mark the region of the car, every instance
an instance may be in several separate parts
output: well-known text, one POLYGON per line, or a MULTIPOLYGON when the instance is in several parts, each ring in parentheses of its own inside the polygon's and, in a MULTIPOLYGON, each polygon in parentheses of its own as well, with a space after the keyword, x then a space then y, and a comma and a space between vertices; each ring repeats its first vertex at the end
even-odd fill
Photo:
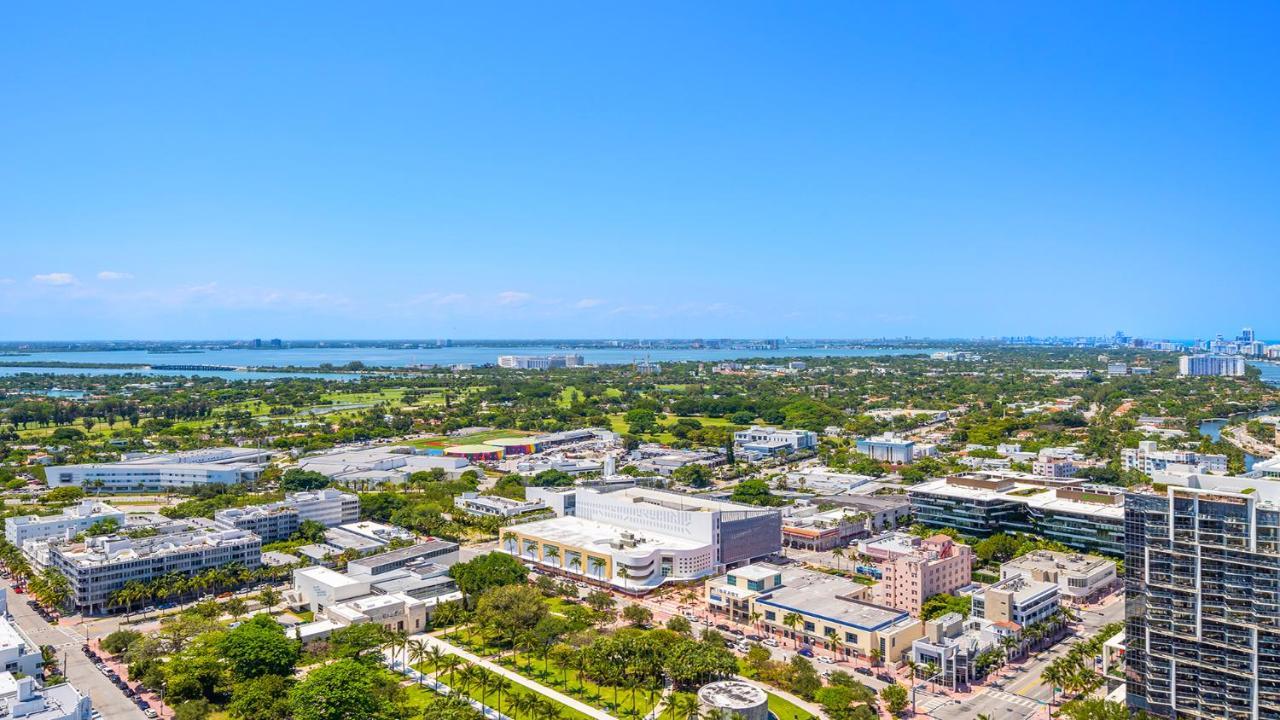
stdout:
POLYGON ((137 701, 137 705, 141 708, 145 710, 150 708, 149 702, 140 698, 137 701))
POLYGON ((892 684, 896 682, 896 680, 890 673, 882 672, 875 675, 876 679, 877 679, 883 682, 892 684))
POLYGON ((731 629, 729 625, 722 623, 715 625, 715 628, 723 632, 731 632, 731 629))
POLYGON ((805 657, 813 657, 814 655, 813 651, 809 648, 803 646, 797 653, 805 657))
POLYGON ((155 710, 148 708, 144 710, 144 715, 149 718, 157 718, 158 716, 155 710))
POLYGON ((827 656, 820 656, 816 658, 817 662, 824 664, 833 664, 834 660, 827 656))
POLYGON ((873 676, 873 672, 869 668, 863 667, 857 667, 853 669, 856 673, 864 675, 869 677, 873 676))
POLYGON ((778 647, 779 645, 778 641, 773 638, 765 638, 761 643, 765 645, 771 647, 778 647))
POLYGON ((745 638, 751 641, 757 642, 762 641, 763 637, 757 634, 747 634, 745 638))
POLYGON ((728 632, 733 635, 739 637, 744 637, 744 632, 736 628, 730 628, 728 632))

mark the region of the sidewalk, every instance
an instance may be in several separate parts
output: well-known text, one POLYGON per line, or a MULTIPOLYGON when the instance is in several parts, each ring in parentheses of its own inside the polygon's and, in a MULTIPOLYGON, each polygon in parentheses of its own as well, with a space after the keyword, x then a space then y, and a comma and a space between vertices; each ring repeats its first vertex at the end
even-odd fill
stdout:
POLYGON ((495 673, 540 694, 555 700, 573 709, 597 720, 615 720, 614 716, 537 682, 533 680, 465 650, 435 636, 423 634, 412 636, 412 639, 423 641, 429 647, 437 646, 442 650, 495 673))

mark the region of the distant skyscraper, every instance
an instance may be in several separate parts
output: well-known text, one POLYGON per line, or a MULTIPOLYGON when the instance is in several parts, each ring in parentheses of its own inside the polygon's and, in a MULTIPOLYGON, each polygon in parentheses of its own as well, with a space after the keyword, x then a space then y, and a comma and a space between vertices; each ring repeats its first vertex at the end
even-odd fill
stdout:
POLYGON ((1249 327, 1242 328, 1242 331, 1239 340, 1240 342, 1251 343, 1255 341, 1255 334, 1253 329, 1249 327))
POLYGON ((1179 365, 1180 374, 1184 376, 1232 376, 1236 377, 1245 375, 1246 364, 1243 357, 1236 355, 1205 354, 1207 355, 1186 355, 1181 357, 1179 365))

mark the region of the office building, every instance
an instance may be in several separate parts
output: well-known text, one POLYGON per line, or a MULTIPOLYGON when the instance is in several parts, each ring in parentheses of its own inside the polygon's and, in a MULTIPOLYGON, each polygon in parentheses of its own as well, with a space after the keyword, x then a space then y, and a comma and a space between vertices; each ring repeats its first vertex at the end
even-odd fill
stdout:
POLYGON ((851 541, 865 536, 868 532, 868 520, 857 511, 839 508, 821 512, 816 505, 791 506, 784 510, 782 531, 783 543, 786 547, 808 550, 825 551, 849 545, 851 541))
POLYGON ((459 545, 453 542, 432 538, 421 543, 349 561, 348 566, 348 574, 378 576, 415 564, 429 562, 445 568, 450 567, 458 561, 459 553, 459 545))
POLYGON ((856 451, 879 461, 894 464, 910 464, 915 458, 914 441, 903 438, 893 433, 884 434, 857 440, 856 445, 856 451))
POLYGON ((922 625, 907 612, 867 602, 868 587, 848 579, 795 567, 781 567, 764 562, 732 570, 705 583, 704 596, 709 610, 743 623, 751 623, 754 617, 766 631, 810 646, 822 648, 844 656, 868 658, 876 650, 886 662, 896 663, 909 651, 912 642, 922 634, 922 625), (788 618, 794 613, 795 617, 789 625, 788 618))
POLYGON ((775 427, 766 427, 752 426, 750 429, 734 432, 734 443, 746 454, 762 457, 816 448, 817 444, 817 433, 802 429, 782 430, 775 427))
POLYGON ((1060 480, 1013 472, 973 472, 920 483, 907 489, 918 522, 936 528, 953 528, 964 534, 983 537, 999 532, 1023 532, 1039 535, 1079 550, 1098 551, 1117 556, 1124 554, 1124 495, 1114 488, 1086 484, 1080 480, 1060 480))
POLYGON ((358 496, 330 488, 317 491, 288 493, 285 500, 267 504, 224 509, 215 512, 214 519, 222 524, 254 532, 266 543, 287 539, 297 532, 301 522, 312 521, 328 527, 357 522, 359 518, 360 505, 358 496))
POLYGON ((512 369, 541 370, 579 367, 585 365, 583 356, 579 354, 566 354, 562 355, 532 356, 510 355, 498 356, 498 367, 512 369))
POLYGON ((872 569, 880 581, 871 587, 870 599, 875 603, 906 611, 918 618, 925 599, 936 594, 951 593, 970 584, 974 557, 972 549, 941 534, 925 539, 904 532, 890 532, 859 542, 858 553, 871 559, 872 569))
POLYGON ((352 489, 374 489, 386 484, 403 484, 413 473, 437 470, 443 471, 449 479, 457 479, 464 473, 473 469, 466 458, 429 455, 410 446, 378 446, 342 448, 306 456, 298 460, 298 469, 317 472, 331 479, 335 484, 352 489))
POLYGON ((151 492, 175 489, 189 489, 206 484, 233 484, 257 480, 272 455, 268 450, 228 447, 159 454, 129 453, 118 463, 54 466, 45 470, 49 487, 79 486, 94 492, 151 492))
POLYGON ((967 619, 957 613, 948 613, 924 623, 924 635, 912 643, 911 658, 917 666, 932 665, 937 668, 936 682, 946 687, 954 689, 966 686, 982 677, 977 660, 982 653, 999 649, 1002 634, 995 624, 980 618, 967 619))
POLYGON ((5 519, 5 539, 10 543, 19 547, 28 540, 37 540, 61 537, 74 536, 87 530, 96 523, 107 520, 114 520, 121 528, 125 525, 127 517, 125 513, 105 503, 94 500, 84 500, 77 504, 63 509, 60 513, 40 516, 34 515, 12 516, 5 519))
POLYGON ((565 515, 552 519, 516 525, 503 529, 500 550, 570 575, 592 579, 632 591, 648 591, 669 580, 691 580, 720 572, 727 567, 765 557, 781 549, 781 511, 638 487, 583 487, 555 493, 561 502, 548 504, 565 515))
POLYGON ((31 675, 18 678, 10 671, 0 672, 0 717, 22 720, 91 720, 94 714, 91 700, 68 682, 41 687, 31 675))
POLYGON ((1112 589, 1117 581, 1116 562, 1100 556, 1037 550, 1003 563, 1000 569, 1001 579, 1021 574, 1037 581, 1057 583, 1060 597, 1078 603, 1087 601, 1112 589))
POLYGON ((1158 472, 1177 470, 1185 472, 1203 472, 1224 474, 1228 472, 1227 455, 1217 454, 1205 454, 1190 450, 1178 450, 1160 451, 1156 441, 1140 441, 1137 448, 1125 448, 1121 450, 1121 459, 1125 470, 1135 470, 1150 476, 1158 472))
POLYGON ((724 455, 717 452, 682 449, 676 449, 653 443, 641 445, 629 453, 625 459, 625 464, 634 466, 644 474, 659 475, 665 477, 669 476, 676 470, 687 465, 700 464, 710 468, 724 463, 726 459, 724 455))
POLYGON ((998 581, 973 594, 971 614, 985 619, 1014 633, 1020 633, 1031 625, 1053 622, 1057 611, 1061 607, 1058 585, 1054 582, 1035 580, 1024 574, 1013 574, 998 581))
POLYGON ((147 582, 170 573, 189 576, 210 568, 235 565, 251 570, 261 565, 261 539, 253 533, 204 520, 157 525, 157 535, 139 538, 116 535, 88 538, 81 542, 61 543, 50 547, 50 564, 68 579, 71 591, 71 604, 85 613, 100 613, 114 608, 111 595, 130 582, 147 582))
POLYGON ((1160 473, 1158 490, 1131 493, 1126 497, 1127 549, 1125 557, 1127 702, 1133 710, 1143 710, 1162 718, 1280 719, 1280 484, 1268 480, 1201 474, 1160 473))
POLYGON ((1245 374, 1246 362, 1244 358, 1238 355, 1203 354, 1197 355, 1182 356, 1179 361, 1179 374, 1183 376, 1224 376, 1239 377, 1245 374))

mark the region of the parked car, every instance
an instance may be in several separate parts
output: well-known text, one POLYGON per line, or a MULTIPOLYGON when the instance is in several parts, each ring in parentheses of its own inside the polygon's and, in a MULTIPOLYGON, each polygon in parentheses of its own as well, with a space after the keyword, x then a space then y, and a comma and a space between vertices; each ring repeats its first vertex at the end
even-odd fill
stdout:
POLYGON ((873 672, 869 668, 863 667, 858 667, 853 670, 860 674, 867 676, 873 676, 873 672))
POLYGON ((896 680, 890 673, 882 672, 875 675, 876 678, 881 681, 892 684, 896 682, 896 680))
POLYGON ((814 656, 813 650, 807 647, 801 647, 797 653, 805 657, 810 657, 810 658, 814 656))
POLYGON ((833 664, 834 660, 827 656, 820 656, 816 658, 817 662, 825 664, 833 664))
POLYGON ((778 641, 773 638, 765 638, 761 643, 765 645, 771 647, 778 647, 779 645, 778 641))

